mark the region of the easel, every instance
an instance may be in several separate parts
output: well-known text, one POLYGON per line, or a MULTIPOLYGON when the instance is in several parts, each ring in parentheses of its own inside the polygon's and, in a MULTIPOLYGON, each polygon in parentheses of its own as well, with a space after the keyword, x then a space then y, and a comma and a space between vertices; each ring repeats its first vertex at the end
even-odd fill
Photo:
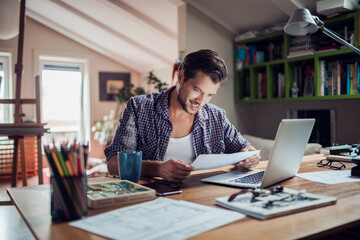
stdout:
POLYGON ((23 139, 27 136, 37 136, 38 175, 39 179, 39 184, 43 184, 42 166, 41 136, 48 131, 41 122, 40 107, 40 83, 39 76, 36 76, 35 80, 36 88, 36 95, 35 99, 20 99, 21 89, 21 80, 23 68, 22 62, 23 52, 24 31, 25 17, 25 8, 26 0, 21 0, 20 11, 19 35, 18 40, 18 58, 15 67, 15 72, 17 76, 16 81, 16 92, 15 99, 0 99, 0 103, 5 104, 15 104, 15 123, 11 124, 0 124, 0 136, 8 136, 9 138, 14 140, 14 148, 12 166, 12 175, 11 186, 16 188, 17 182, 17 168, 19 144, 20 144, 21 162, 23 186, 27 186, 27 178, 25 152, 23 139), (36 104, 36 123, 24 123, 22 119, 23 116, 21 108, 22 104, 36 104))

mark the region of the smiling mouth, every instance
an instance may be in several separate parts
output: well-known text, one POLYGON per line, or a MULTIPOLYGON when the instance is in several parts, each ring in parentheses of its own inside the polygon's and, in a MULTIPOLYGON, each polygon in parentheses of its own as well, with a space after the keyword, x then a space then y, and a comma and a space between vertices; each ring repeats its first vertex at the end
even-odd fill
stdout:
POLYGON ((190 101, 190 107, 194 110, 198 110, 200 108, 200 104, 190 101))

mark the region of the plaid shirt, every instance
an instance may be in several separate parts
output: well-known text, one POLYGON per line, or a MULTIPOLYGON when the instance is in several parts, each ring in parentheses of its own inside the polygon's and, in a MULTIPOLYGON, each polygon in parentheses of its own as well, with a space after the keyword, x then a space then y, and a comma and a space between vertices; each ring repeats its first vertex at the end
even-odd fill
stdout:
MULTIPOLYGON (((112 142, 104 151, 107 159, 116 154, 122 150, 141 150, 143 155, 143 159, 164 161, 163 160, 173 129, 168 110, 170 92, 175 88, 173 87, 166 91, 159 93, 155 93, 134 97, 129 100, 125 109, 119 121, 119 124, 112 142)), ((193 126, 193 138, 192 140, 196 157, 200 154, 211 154, 239 152, 241 149, 250 144, 234 127, 227 118, 224 110, 208 103, 197 112, 193 126)))

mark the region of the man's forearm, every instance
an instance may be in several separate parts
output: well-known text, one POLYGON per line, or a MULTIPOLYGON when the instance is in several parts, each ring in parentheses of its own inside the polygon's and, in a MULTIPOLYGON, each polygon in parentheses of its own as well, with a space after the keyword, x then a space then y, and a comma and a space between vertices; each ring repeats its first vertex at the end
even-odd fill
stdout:
MULTIPOLYGON (((142 163, 142 167, 141 176, 148 177, 160 176, 159 175, 159 167, 161 163, 157 161, 145 160, 143 160, 142 163)), ((117 176, 119 176, 118 157, 119 156, 115 155, 108 160, 107 165, 108 170, 109 174, 117 176)))
POLYGON ((151 177, 160 176, 159 171, 159 169, 161 162, 157 161, 147 160, 143 160, 142 163, 142 167, 141 176, 147 177, 151 177))

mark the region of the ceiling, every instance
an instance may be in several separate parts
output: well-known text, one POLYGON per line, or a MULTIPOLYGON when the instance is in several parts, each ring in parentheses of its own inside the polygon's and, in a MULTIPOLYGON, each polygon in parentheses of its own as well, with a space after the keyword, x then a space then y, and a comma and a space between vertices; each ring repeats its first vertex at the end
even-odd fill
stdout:
POLYGON ((316 0, 183 0, 186 2, 194 6, 201 11, 236 35, 242 33, 252 30, 263 30, 282 22, 287 22, 294 10, 298 8, 308 8, 312 14, 316 14, 316 0))
POLYGON ((235 35, 251 30, 263 30, 281 22, 286 22, 293 10, 299 7, 306 7, 315 15, 316 1, 309 0, 175 0, 52 0, 27 0, 26 5, 26 12, 27 16, 75 41, 136 71, 145 72, 154 69, 170 68, 178 56, 178 7, 184 4, 191 4, 235 35))

